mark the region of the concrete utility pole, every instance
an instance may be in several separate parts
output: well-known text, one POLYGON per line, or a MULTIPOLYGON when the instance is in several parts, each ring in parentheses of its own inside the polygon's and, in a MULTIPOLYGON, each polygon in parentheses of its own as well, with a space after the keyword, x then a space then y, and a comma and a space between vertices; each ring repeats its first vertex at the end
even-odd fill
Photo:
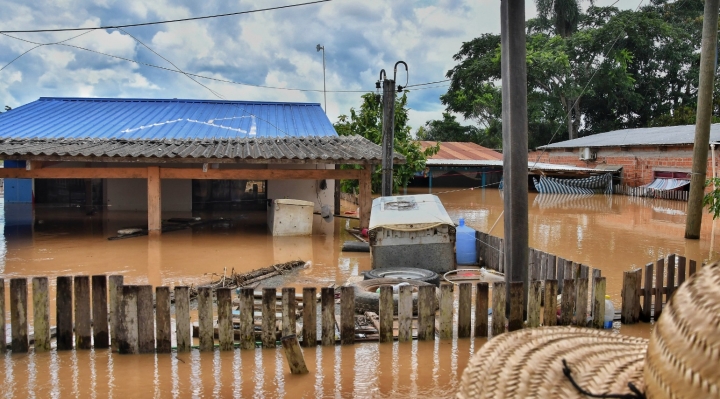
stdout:
POLYGON ((382 148, 383 152, 382 161, 382 196, 392 196, 393 184, 393 158, 394 128, 395 100, 395 81, 386 78, 382 80, 383 96, 383 112, 382 125, 383 135, 382 148))
POLYGON ((720 0, 705 0, 704 12, 699 82, 692 170, 686 222, 685 238, 692 239, 700 239, 703 206, 702 203, 706 177, 712 106, 712 99, 714 80, 715 51, 717 40, 718 9, 720 0))
POLYGON ((524 281, 524 308, 527 309, 528 281, 528 145, 526 42, 525 25, 525 0, 501 0, 501 62, 502 96, 503 168, 504 190, 503 196, 504 212, 504 254, 507 304, 505 309, 510 310, 510 282, 524 281))

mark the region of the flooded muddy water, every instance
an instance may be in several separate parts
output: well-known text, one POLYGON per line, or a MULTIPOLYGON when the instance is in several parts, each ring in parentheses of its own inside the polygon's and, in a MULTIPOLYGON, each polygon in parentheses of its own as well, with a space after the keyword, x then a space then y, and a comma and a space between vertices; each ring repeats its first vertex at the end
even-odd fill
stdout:
MULTIPOLYGON (((291 376, 281 350, 266 350, 158 355, 117 356, 103 350, 6 355, 0 359, 0 397, 119 397, 132 396, 183 397, 452 397, 469 357, 485 342, 481 338, 443 341, 383 344, 370 343, 304 350, 311 374, 306 376, 291 376)), ((341 253, 342 242, 354 239, 344 231, 347 223, 355 227, 358 221, 336 218, 329 224, 316 217, 313 237, 268 237, 264 212, 244 213, 231 212, 162 214, 164 218, 197 216, 229 219, 215 224, 157 235, 109 241, 120 228, 145 225, 144 212, 100 212, 89 216, 79 208, 42 208, 8 204, 2 210, 0 245, 0 278, 50 276, 50 297, 54 299, 54 277, 62 275, 123 274, 127 284, 178 285, 205 283, 227 270, 245 271, 295 259, 310 260, 310 265, 281 280, 271 281, 271 285, 314 286, 338 285, 370 268, 369 253, 341 253)), ((715 228, 709 215, 704 216, 701 240, 684 240, 686 202, 601 195, 579 198, 530 194, 530 246, 599 269, 608 280, 608 292, 618 305, 622 272, 675 252, 700 262, 715 259, 715 228)), ((438 189, 437 193, 454 221, 463 216, 467 225, 502 237, 502 200, 498 190, 438 189)), ((646 324, 621 327, 621 333, 648 337, 650 329, 646 324)), ((54 324, 54 304, 51 304, 51 324, 54 324)), ((427 193, 418 189, 408 193, 427 193)))

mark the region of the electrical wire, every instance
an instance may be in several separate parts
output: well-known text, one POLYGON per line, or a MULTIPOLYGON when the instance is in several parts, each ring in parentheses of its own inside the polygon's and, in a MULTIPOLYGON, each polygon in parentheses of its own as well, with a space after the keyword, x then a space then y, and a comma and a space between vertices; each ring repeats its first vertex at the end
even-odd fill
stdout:
POLYGON ((82 36, 91 32, 90 30, 82 33, 64 40, 58 42, 48 43, 32 43, 37 45, 19 55, 15 58, 3 66, 0 70, 1 71, 23 56, 32 51, 42 46, 55 45, 61 44, 65 42, 76 38, 82 36))
POLYGON ((6 30, 0 31, 0 33, 29 33, 52 32, 78 31, 116 29, 132 27, 146 26, 163 24, 217 18, 254 13, 284 9, 309 5, 333 1, 331 0, 317 0, 315 1, 279 6, 253 10, 203 16, 161 21, 140 23, 83 28, 67 28, 45 29, 23 30, 6 30))
POLYGON ((422 86, 433 84, 442 83, 447 82, 452 80, 450 79, 447 79, 443 80, 431 82, 416 84, 406 86, 403 88, 409 88, 413 87, 422 86))

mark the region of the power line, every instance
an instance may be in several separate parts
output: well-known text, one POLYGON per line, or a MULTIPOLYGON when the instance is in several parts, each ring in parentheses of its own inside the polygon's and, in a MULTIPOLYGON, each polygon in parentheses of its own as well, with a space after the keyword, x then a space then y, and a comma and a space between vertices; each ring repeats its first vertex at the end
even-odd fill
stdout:
POLYGON ((151 22, 120 25, 105 26, 85 28, 68 28, 46 29, 24 30, 6 30, 0 31, 0 33, 29 33, 52 32, 77 31, 115 29, 144 26, 182 22, 207 19, 239 15, 268 11, 284 9, 321 3, 332 1, 333 0, 318 0, 309 2, 287 5, 254 10, 236 12, 197 17, 151 22))
POLYGON ((446 79, 444 80, 437 81, 433 82, 430 82, 418 84, 409 85, 404 88, 409 88, 414 87, 427 85, 441 83, 447 82, 452 80, 450 79, 446 79))
POLYGON ((76 38, 84 35, 88 33, 90 33, 90 31, 86 31, 86 32, 80 34, 69 38, 62 41, 51 43, 32 43, 37 45, 36 46, 31 48, 19 55, 15 58, 3 66, 0 70, 0 72, 17 60, 28 53, 40 47, 48 45, 54 45, 61 44, 65 42, 76 38))

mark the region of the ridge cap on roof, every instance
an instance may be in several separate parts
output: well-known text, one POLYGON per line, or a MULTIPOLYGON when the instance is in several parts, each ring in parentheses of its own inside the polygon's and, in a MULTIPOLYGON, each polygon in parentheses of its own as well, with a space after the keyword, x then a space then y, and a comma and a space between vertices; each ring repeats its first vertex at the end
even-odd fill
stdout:
POLYGON ((286 105, 309 106, 321 106, 321 103, 303 102, 261 101, 237 100, 217 100, 195 99, 174 98, 170 99, 164 98, 123 98, 93 97, 39 97, 37 101, 75 101, 98 102, 159 102, 182 103, 204 103, 233 104, 286 105))

